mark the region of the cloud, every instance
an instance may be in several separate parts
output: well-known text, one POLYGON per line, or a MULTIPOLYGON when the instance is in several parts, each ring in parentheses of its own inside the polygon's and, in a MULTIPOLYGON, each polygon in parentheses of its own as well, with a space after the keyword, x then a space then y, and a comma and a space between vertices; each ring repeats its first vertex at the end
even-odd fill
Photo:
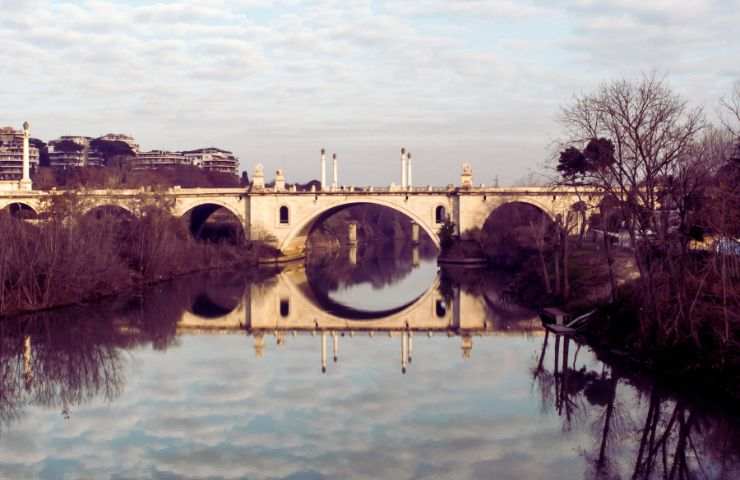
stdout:
POLYGON ((451 184, 462 161, 472 162, 478 175, 509 181, 542 164, 560 130, 556 122, 557 109, 576 92, 590 89, 603 80, 655 70, 665 72, 676 89, 697 103, 712 107, 740 75, 740 67, 732 60, 740 54, 732 33, 740 18, 738 1, 650 2, 627 0, 490 1, 352 2, 247 1, 143 2, 102 0, 24 1, 5 2, 0 23, 0 39, 8 53, 0 70, 4 88, 0 95, 6 114, 0 123, 17 124, 30 119, 36 135, 48 140, 63 134, 98 135, 112 130, 133 133, 145 148, 185 149, 214 144, 233 150, 241 157, 243 169, 262 162, 271 170, 284 166, 290 179, 307 180, 317 176, 317 151, 323 146, 340 153, 343 181, 349 184, 397 182, 396 150, 402 144, 419 153, 414 176, 420 184, 451 184))

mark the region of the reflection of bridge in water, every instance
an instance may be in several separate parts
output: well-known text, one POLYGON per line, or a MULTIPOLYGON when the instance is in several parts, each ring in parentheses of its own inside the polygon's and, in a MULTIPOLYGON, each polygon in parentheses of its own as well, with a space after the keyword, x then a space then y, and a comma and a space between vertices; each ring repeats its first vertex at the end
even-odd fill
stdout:
MULTIPOLYGON (((267 347, 267 338, 274 337, 276 346, 284 346, 289 336, 312 335, 321 337, 322 369, 326 370, 327 354, 327 342, 331 339, 334 361, 338 361, 340 337, 349 339, 357 335, 399 337, 401 341, 401 362, 403 372, 412 358, 414 337, 439 335, 460 336, 462 353, 465 358, 470 357, 474 336, 506 335, 528 333, 541 333, 539 322, 532 316, 515 323, 506 322, 494 314, 485 296, 471 293, 459 287, 453 287, 447 299, 440 291, 440 279, 438 274, 426 291, 413 300, 399 307, 380 311, 365 311, 340 305, 312 287, 303 267, 282 272, 266 282, 249 284, 232 310, 213 301, 213 308, 209 311, 218 313, 229 312, 219 315, 206 315, 194 307, 185 311, 177 326, 178 333, 245 333, 253 337, 255 354, 262 358, 267 347)), ((195 301, 202 307, 207 301, 201 293, 195 301)))

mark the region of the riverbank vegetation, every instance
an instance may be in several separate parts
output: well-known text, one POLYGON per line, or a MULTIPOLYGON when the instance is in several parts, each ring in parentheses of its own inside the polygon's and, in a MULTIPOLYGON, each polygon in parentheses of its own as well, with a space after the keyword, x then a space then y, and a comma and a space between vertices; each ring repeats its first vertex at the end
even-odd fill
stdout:
MULTIPOLYGON (((596 92, 578 97, 563 110, 562 121, 568 132, 557 166, 561 184, 604 192, 604 198, 596 205, 586 207, 597 209, 603 223, 602 232, 608 231, 608 220, 613 217, 622 232, 639 273, 634 280, 620 289, 613 288, 611 308, 617 309, 621 314, 605 316, 605 321, 595 324, 602 342, 660 366, 662 370, 715 372, 725 377, 723 383, 735 385, 740 377, 740 253, 740 161, 737 131, 714 128, 708 124, 701 109, 694 108, 659 79, 646 77, 638 82, 615 81, 605 84, 596 92)), ((602 233, 604 240, 604 262, 613 278, 613 256, 608 234, 602 233)), ((740 110, 729 110, 739 122, 740 110)), ((740 100, 740 88, 734 97, 740 100)))
POLYGON ((562 110, 561 121, 565 131, 554 166, 553 187, 567 186, 582 193, 567 213, 551 218, 537 208, 515 203, 497 209, 482 230, 463 232, 459 242, 475 246, 496 269, 511 272, 508 290, 521 301, 537 306, 558 305, 576 314, 599 305, 605 306, 598 321, 591 322, 591 343, 620 352, 640 364, 684 379, 688 375, 711 377, 737 397, 740 377, 740 86, 722 103, 725 113, 721 127, 710 125, 703 111, 672 91, 665 81, 650 75, 636 81, 614 81, 606 83, 593 92, 577 96, 562 110))
POLYGON ((0 215, 0 290, 0 316, 22 311, 43 309, 97 298, 190 272, 255 262, 259 252, 259 245, 247 244, 242 237, 231 237, 222 241, 199 241, 194 238, 185 221, 170 214, 167 197, 152 195, 142 196, 135 201, 130 212, 117 208, 86 209, 82 197, 71 193, 51 198, 44 208, 45 218, 31 221, 18 219, 7 212, 0 215))

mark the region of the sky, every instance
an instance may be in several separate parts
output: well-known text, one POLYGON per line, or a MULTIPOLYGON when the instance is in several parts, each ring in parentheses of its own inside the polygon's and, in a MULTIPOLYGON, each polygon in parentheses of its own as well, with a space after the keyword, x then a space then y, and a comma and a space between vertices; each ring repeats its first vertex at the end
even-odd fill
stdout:
POLYGON ((132 134, 144 149, 188 149, 215 145, 235 152, 245 170, 262 163, 269 179, 276 168, 284 168, 287 181, 306 181, 319 176, 319 150, 338 153, 340 183, 347 185, 387 185, 400 182, 399 148, 406 147, 414 158, 414 184, 457 185, 462 162, 472 164, 475 183, 515 183, 541 168, 553 154, 559 136, 558 113, 576 94, 587 93, 605 81, 656 72, 693 104, 704 106, 710 119, 716 114, 718 101, 740 78, 740 47, 735 29, 740 22, 740 0, 492 0, 391 2, 355 0, 287 0, 137 1, 0 0, 0 41, 4 47, 0 70, 0 125, 18 126, 26 119, 32 124, 32 135, 47 141, 65 134, 97 136, 112 132, 132 134))

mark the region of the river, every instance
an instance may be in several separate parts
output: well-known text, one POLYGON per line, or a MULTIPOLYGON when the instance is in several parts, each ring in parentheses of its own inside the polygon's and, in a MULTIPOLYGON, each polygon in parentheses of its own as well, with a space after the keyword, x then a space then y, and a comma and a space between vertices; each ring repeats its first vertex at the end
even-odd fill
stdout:
POLYGON ((434 258, 405 250, 370 256, 349 251, 271 273, 211 272, 153 286, 140 295, 0 322, 2 369, 0 377, 0 478, 76 478, 421 479, 740 478, 740 431, 737 414, 678 395, 650 380, 600 360, 588 347, 544 333, 534 311, 510 303, 484 271, 473 270, 439 271, 434 258))

